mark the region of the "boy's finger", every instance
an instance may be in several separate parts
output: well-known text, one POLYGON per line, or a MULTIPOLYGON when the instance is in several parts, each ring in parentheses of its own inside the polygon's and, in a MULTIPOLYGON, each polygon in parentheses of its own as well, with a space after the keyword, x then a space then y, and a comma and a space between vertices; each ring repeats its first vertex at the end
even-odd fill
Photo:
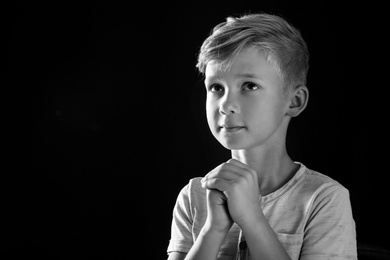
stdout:
POLYGON ((214 173, 214 172, 208 175, 201 179, 201 183, 203 183, 213 179, 223 179, 227 181, 233 181, 240 177, 238 174, 228 171, 221 171, 214 173))
POLYGON ((205 179, 214 178, 221 178, 231 180, 235 180, 241 177, 243 177, 247 174, 243 171, 244 169, 231 164, 225 163, 216 168, 205 176, 205 179))
POLYGON ((243 169, 250 172, 252 174, 256 174, 256 172, 245 164, 235 159, 229 159, 227 163, 234 165, 243 169))
POLYGON ((230 164, 234 165, 241 168, 248 170, 250 168, 247 165, 235 159, 232 158, 228 160, 227 163, 230 164))
POLYGON ((213 178, 203 181, 202 182, 202 188, 207 189, 214 190, 218 190, 222 192, 225 192, 229 190, 233 181, 220 178, 213 178))

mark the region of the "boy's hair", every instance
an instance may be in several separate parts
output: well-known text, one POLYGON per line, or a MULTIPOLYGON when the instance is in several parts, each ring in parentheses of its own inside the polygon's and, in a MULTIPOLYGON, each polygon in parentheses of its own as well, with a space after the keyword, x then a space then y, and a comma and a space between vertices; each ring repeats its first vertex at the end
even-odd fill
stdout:
POLYGON ((239 18, 228 17, 225 22, 218 24, 213 30, 210 36, 204 41, 199 53, 197 67, 202 74, 204 75, 207 64, 210 60, 214 60, 218 62, 221 69, 228 69, 231 64, 231 59, 246 47, 251 46, 257 47, 263 51, 268 61, 275 65, 287 91, 288 87, 295 87, 299 85, 306 85, 306 80, 309 64, 309 54, 306 44, 299 31, 282 18, 278 16, 261 13, 262 14, 255 14, 245 15, 239 18))

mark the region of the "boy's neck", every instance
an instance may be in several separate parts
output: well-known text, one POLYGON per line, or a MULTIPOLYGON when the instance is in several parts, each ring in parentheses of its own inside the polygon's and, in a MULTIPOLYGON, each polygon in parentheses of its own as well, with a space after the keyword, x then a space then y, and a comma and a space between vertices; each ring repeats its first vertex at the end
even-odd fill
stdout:
POLYGON ((278 149, 274 150, 270 149, 262 149, 240 150, 232 150, 232 158, 241 161, 257 172, 260 195, 264 196, 269 194, 280 188, 291 179, 299 168, 299 166, 293 162, 287 153, 287 152, 284 146, 283 149, 278 149))

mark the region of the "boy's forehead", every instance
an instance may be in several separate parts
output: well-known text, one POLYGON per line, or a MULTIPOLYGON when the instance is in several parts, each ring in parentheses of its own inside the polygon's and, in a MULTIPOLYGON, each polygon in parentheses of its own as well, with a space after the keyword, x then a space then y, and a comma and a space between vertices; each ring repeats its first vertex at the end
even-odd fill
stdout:
POLYGON ((205 76, 206 80, 211 80, 215 79, 217 80, 223 78, 228 75, 237 78, 242 77, 251 78, 251 77, 255 78, 258 73, 256 73, 256 71, 249 67, 245 66, 238 69, 238 68, 234 67, 234 68, 230 67, 227 69, 223 67, 220 66, 220 64, 208 64, 206 68, 205 76))
POLYGON ((246 48, 246 49, 234 56, 227 60, 221 61, 215 60, 211 60, 207 63, 205 72, 206 80, 208 79, 219 78, 226 74, 232 75, 236 77, 256 77, 261 78, 262 74, 266 74, 272 71, 277 72, 274 65, 270 62, 269 62, 264 53, 260 51, 256 48, 246 48))

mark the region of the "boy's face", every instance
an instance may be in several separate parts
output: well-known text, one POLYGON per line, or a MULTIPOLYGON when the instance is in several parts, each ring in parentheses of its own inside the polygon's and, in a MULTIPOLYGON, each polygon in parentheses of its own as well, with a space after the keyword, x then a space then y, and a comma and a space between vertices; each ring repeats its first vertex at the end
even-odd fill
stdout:
POLYGON ((205 75, 205 84, 207 91, 207 99, 206 104, 208 124, 215 138, 225 147, 232 150, 250 149, 262 146, 272 146, 276 144, 275 142, 285 142, 285 136, 289 119, 286 115, 289 105, 289 95, 283 91, 283 83, 274 65, 267 61, 263 53, 254 47, 247 47, 232 59, 230 68, 226 70, 221 69, 218 63, 212 60, 207 64, 205 75))

